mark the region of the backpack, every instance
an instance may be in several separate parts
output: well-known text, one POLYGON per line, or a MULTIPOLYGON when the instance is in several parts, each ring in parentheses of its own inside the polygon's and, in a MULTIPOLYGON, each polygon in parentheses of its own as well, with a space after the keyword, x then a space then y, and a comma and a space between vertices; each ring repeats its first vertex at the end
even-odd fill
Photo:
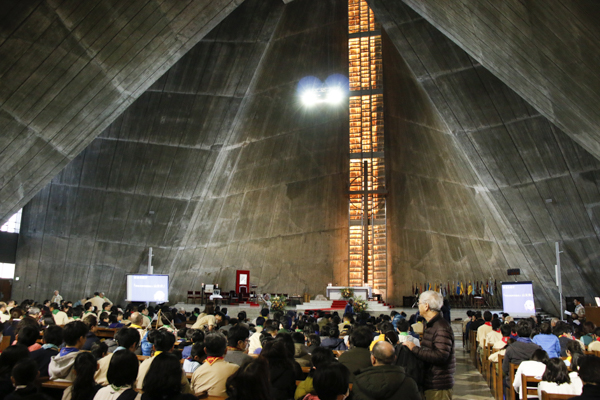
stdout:
POLYGON ((394 365, 401 366, 405 369, 406 376, 412 378, 416 383, 420 391, 422 390, 423 386, 425 365, 424 362, 416 357, 409 348, 399 343, 395 348, 395 353, 396 357, 394 365))

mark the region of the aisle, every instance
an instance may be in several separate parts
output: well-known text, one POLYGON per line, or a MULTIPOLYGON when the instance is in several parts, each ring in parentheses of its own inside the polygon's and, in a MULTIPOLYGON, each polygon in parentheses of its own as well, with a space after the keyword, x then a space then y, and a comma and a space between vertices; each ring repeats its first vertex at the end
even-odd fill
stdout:
POLYGON ((462 338, 455 336, 456 364, 455 384, 453 394, 453 400, 493 400, 494 398, 491 391, 480 372, 474 367, 468 354, 464 351, 462 343, 462 338))

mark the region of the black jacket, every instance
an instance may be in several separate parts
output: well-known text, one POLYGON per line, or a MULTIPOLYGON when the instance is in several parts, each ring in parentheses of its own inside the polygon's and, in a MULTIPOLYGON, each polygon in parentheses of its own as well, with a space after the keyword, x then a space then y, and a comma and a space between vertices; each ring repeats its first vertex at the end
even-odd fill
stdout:
POLYGON ((44 348, 30 352, 30 358, 37 362, 39 369, 40 377, 49 377, 48 367, 52 357, 58 354, 58 350, 50 348, 51 349, 42 349, 44 348))
POLYGON ((421 360, 425 363, 424 380, 423 382, 424 390, 441 390, 452 389, 454 384, 454 375, 456 368, 455 364, 454 341, 454 333, 449 323, 439 313, 429 321, 426 326, 421 343, 421 347, 414 347, 412 352, 421 360))
MULTIPOLYGON (((347 351, 346 351, 339 356, 339 362, 347 367, 353 375, 357 374, 359 370, 368 368, 372 367, 370 356, 370 352, 368 348, 354 347, 347 351)), ((351 381, 354 382, 353 376, 351 376, 351 381)))
POLYGON ((541 347, 536 344, 532 342, 527 342, 515 341, 507 346, 505 355, 502 366, 503 372, 507 377, 509 370, 509 363, 519 364, 523 361, 530 360, 532 355, 537 349, 541 349, 541 347))
POLYGON ((381 366, 373 366, 360 371, 360 373, 356 376, 352 391, 354 395, 354 400, 384 400, 388 399, 393 400, 422 400, 416 384, 411 378, 407 377, 403 367, 391 365, 383 365, 381 366))

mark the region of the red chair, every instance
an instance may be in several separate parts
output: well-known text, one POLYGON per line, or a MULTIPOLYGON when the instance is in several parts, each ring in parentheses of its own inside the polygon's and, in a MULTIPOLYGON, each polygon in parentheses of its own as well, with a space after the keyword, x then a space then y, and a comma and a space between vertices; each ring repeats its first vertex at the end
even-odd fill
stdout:
POLYGON ((187 291, 187 298, 186 303, 188 303, 190 299, 195 302, 194 291, 187 291))

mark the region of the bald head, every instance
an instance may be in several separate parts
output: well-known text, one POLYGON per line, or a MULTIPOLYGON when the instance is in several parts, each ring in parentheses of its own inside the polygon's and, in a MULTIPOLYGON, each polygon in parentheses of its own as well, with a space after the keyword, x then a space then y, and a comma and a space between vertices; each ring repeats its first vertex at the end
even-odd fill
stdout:
POLYGON ((143 322, 143 318, 142 314, 138 312, 135 312, 131 314, 130 319, 131 323, 136 325, 141 326, 142 322, 143 322))
POLYGON ((378 341, 374 346, 371 353, 371 361, 374 366, 381 365, 391 365, 394 361, 395 357, 395 353, 394 348, 389 342, 385 341, 378 341))

